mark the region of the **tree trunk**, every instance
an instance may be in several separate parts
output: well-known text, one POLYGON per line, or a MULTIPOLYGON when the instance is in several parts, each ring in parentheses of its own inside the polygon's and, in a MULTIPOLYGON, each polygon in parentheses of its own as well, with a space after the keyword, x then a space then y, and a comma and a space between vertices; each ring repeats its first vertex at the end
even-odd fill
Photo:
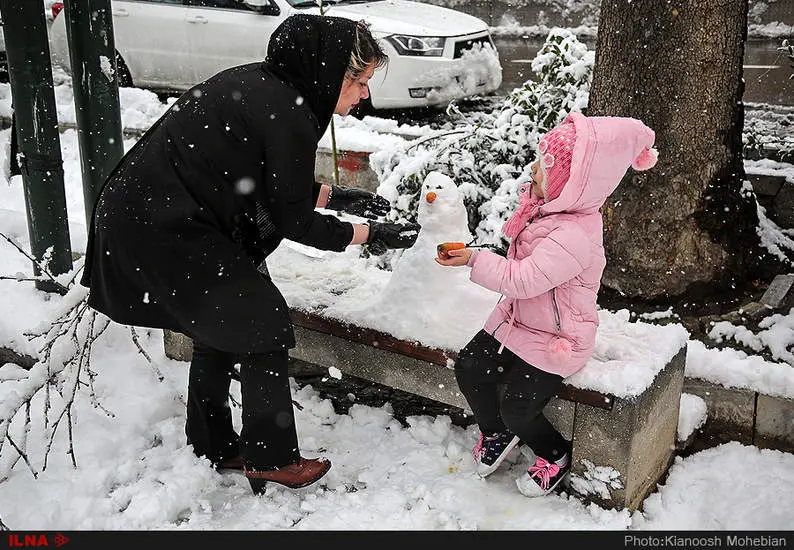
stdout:
POLYGON ((753 193, 742 192, 745 177, 742 154, 743 108, 743 63, 748 7, 748 0, 688 0, 679 3, 666 0, 604 0, 601 5, 595 62, 587 114, 593 116, 630 116, 640 119, 655 131, 659 160, 655 168, 643 173, 630 171, 603 207, 607 263, 602 284, 626 296, 652 300, 674 297, 707 297, 746 280, 750 267, 759 256, 760 243, 755 230, 758 219, 753 193))

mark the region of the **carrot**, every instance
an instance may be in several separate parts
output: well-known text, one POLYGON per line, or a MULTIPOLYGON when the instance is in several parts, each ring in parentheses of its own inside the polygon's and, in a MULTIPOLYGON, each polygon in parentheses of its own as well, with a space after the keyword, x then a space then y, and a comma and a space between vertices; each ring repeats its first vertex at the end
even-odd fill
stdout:
POLYGON ((466 248, 466 244, 462 242, 445 242, 437 245, 437 250, 439 257, 444 259, 448 259, 449 257, 448 251, 466 248))

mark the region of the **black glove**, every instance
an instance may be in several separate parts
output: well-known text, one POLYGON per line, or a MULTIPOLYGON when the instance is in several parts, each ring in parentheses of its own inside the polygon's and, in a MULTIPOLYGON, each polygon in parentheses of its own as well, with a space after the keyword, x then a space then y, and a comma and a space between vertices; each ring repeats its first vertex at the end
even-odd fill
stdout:
POLYGON ((372 222, 369 225, 369 235, 366 242, 370 253, 377 255, 385 253, 387 249, 391 249, 408 248, 414 245, 418 236, 421 226, 417 223, 408 223, 404 224, 372 222))
POLYGON ((390 204, 388 200, 381 196, 358 188, 345 188, 337 186, 331 186, 331 190, 329 196, 326 208, 331 210, 342 211, 346 213, 372 219, 386 215, 390 209, 390 204))

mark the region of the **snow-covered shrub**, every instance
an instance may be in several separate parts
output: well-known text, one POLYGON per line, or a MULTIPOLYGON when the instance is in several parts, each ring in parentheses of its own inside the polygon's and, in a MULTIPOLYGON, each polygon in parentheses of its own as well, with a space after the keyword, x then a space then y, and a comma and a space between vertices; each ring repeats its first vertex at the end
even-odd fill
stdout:
MULTIPOLYGON (((507 245, 500 228, 517 205, 517 189, 519 184, 529 178, 529 166, 534 159, 535 148, 540 136, 561 122, 567 112, 583 110, 587 103, 595 55, 568 30, 559 28, 552 30, 530 66, 536 77, 508 93, 503 103, 491 112, 464 116, 450 128, 434 132, 419 140, 407 143, 401 148, 377 151, 371 155, 370 162, 379 179, 378 193, 390 200, 393 208, 388 217, 389 221, 415 221, 422 181, 430 171, 439 171, 451 177, 460 188, 469 217, 469 227, 477 244, 507 245)), ((449 114, 460 114, 453 102, 448 109, 449 114)))

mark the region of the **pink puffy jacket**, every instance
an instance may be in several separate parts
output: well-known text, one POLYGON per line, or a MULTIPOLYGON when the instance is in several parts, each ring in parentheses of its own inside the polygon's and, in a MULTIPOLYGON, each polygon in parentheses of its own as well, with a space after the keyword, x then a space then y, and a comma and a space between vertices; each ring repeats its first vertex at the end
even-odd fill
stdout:
POLYGON ((605 263, 602 218, 599 209, 621 181, 630 166, 640 167, 638 161, 654 145, 655 133, 637 119, 616 117, 586 117, 579 113, 570 113, 565 120, 575 123, 576 136, 570 176, 559 197, 540 206, 540 216, 529 223, 511 242, 506 258, 486 250, 475 250, 468 262, 472 282, 504 295, 484 324, 484 329, 523 360, 540 369, 567 377, 585 366, 593 351, 598 324, 597 295, 605 263))

